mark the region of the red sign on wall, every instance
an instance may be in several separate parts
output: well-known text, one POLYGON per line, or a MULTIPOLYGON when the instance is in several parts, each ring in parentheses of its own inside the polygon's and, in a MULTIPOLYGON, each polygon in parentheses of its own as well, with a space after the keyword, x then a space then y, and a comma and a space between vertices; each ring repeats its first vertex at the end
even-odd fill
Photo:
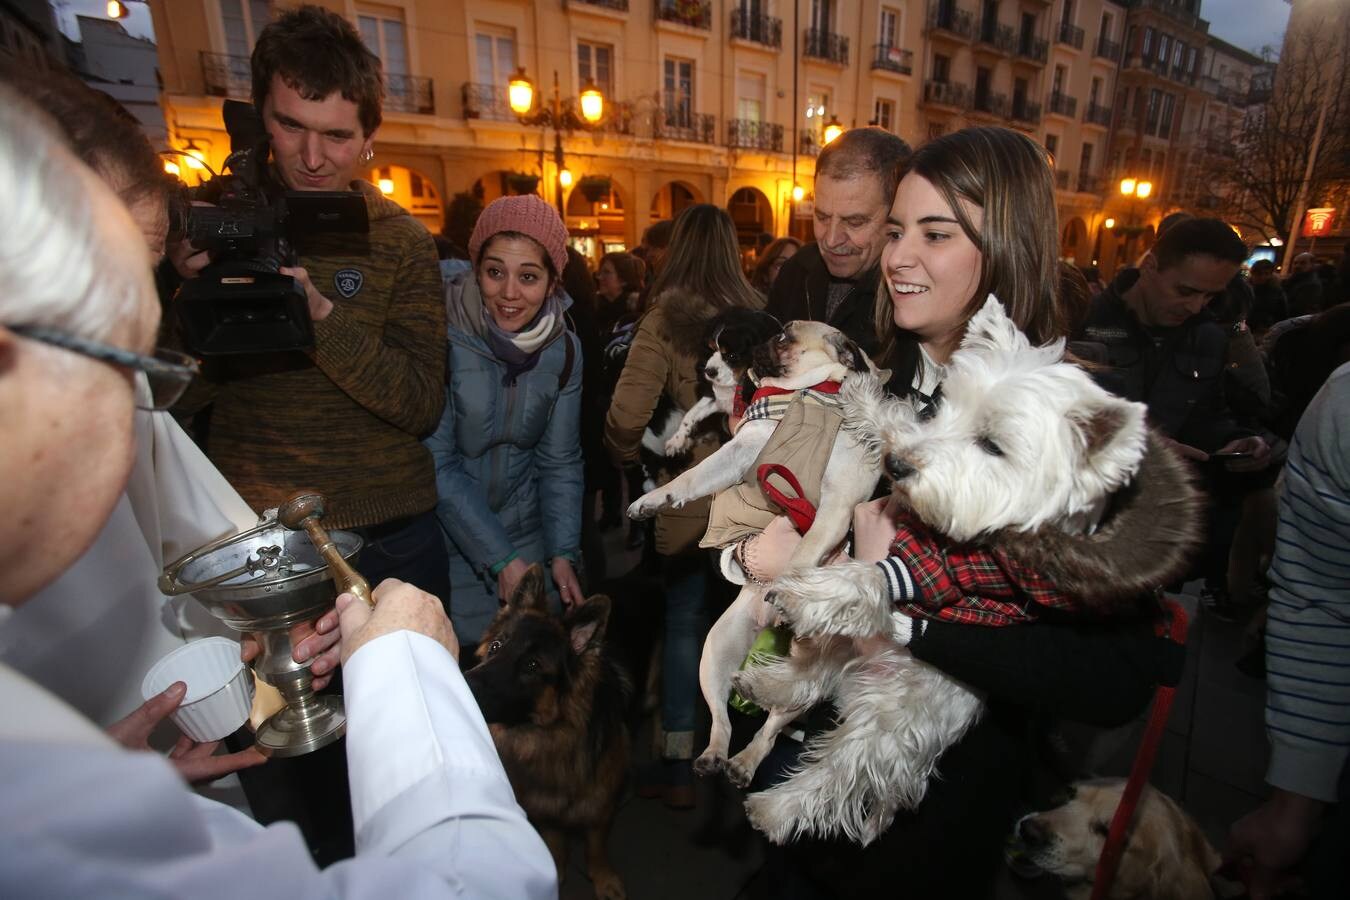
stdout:
POLYGON ((1323 237, 1331 234, 1333 229, 1335 208, 1315 208, 1308 209, 1305 215, 1304 225, 1302 233, 1303 237, 1323 237))

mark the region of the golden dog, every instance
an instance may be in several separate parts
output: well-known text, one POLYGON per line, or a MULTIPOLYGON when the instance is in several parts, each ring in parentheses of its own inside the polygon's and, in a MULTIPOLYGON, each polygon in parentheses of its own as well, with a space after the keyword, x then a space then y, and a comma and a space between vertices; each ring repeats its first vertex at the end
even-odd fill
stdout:
MULTIPOLYGON (((1218 869, 1222 861, 1193 819, 1165 794, 1145 786, 1130 827, 1116 877, 1106 896, 1112 900, 1206 900, 1214 897, 1209 876, 1218 869)), ((1053 809, 1025 816, 1017 823, 1009 847, 1009 862, 1019 874, 1050 873, 1065 881, 1067 897, 1077 900, 1090 898, 1096 865, 1125 785, 1124 779, 1100 779, 1079 782, 1073 786, 1071 800, 1053 809)))

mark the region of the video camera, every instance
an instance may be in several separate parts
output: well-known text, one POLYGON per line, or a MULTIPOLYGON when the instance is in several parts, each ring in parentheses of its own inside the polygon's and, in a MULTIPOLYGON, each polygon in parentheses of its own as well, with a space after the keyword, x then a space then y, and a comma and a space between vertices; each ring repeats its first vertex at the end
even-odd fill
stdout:
POLYGON ((183 282, 174 301, 185 340, 191 349, 202 356, 306 349, 313 347, 313 330, 305 291, 294 278, 279 273, 279 267, 297 265, 296 243, 311 235, 325 233, 366 234, 369 228, 365 198, 358 192, 287 191, 273 176, 269 167, 270 141, 260 117, 248 102, 224 101, 224 123, 231 140, 231 152, 221 172, 192 191, 189 198, 213 204, 190 206, 185 226, 186 236, 194 247, 211 252, 211 261, 196 277, 183 282))

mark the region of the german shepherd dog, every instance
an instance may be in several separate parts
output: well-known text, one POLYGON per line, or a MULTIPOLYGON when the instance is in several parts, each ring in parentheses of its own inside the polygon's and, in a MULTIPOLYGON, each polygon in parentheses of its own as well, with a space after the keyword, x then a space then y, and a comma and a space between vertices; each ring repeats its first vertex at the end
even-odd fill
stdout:
POLYGON ((632 685, 620 667, 607 656, 603 644, 611 606, 608 596, 594 595, 560 619, 548 610, 542 568, 532 565, 486 631, 477 651, 481 661, 465 676, 491 732, 517 799, 552 852, 561 882, 567 868, 568 838, 572 832, 584 831, 587 845, 586 869, 600 900, 624 900, 625 888, 607 856, 607 839, 628 772, 630 745, 624 718, 632 685))

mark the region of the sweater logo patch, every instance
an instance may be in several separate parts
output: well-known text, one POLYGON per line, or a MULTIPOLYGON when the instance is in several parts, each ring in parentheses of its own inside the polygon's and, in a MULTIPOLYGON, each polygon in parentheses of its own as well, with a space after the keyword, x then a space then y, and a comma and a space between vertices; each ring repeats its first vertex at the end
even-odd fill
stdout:
POLYGON ((351 268, 345 268, 336 272, 334 276, 335 288, 343 298, 349 299, 359 292, 363 284, 364 278, 362 271, 351 268))

